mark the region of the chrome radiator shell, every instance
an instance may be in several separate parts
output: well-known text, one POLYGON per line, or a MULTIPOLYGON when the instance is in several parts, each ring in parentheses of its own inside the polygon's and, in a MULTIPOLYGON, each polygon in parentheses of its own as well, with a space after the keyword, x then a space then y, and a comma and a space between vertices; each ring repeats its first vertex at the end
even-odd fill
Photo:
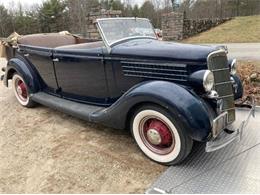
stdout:
POLYGON ((233 88, 232 82, 230 78, 230 73, 227 56, 226 52, 223 50, 219 50, 209 54, 207 61, 208 67, 209 70, 213 72, 215 81, 214 86, 214 90, 218 92, 219 97, 217 98, 222 99, 223 103, 222 109, 219 114, 226 112, 228 113, 228 123, 230 124, 234 122, 236 118, 234 97, 233 88))

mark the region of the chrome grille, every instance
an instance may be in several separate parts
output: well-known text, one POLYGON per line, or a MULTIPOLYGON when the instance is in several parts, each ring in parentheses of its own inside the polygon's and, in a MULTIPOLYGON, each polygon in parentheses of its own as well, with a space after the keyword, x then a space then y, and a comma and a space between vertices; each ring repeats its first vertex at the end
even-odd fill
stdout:
POLYGON ((153 79, 157 79, 173 81, 187 82, 188 80, 187 64, 176 64, 166 63, 158 64, 142 62, 121 62, 124 75, 126 76, 135 77, 146 78, 153 79))
POLYGON ((208 57, 208 69, 212 71, 215 79, 214 90, 218 92, 219 96, 223 101, 223 103, 222 112, 228 111, 228 122, 231 123, 235 121, 235 111, 234 96, 233 91, 232 82, 230 79, 230 73, 228 65, 227 55, 226 55, 225 51, 220 50, 210 54, 208 57))

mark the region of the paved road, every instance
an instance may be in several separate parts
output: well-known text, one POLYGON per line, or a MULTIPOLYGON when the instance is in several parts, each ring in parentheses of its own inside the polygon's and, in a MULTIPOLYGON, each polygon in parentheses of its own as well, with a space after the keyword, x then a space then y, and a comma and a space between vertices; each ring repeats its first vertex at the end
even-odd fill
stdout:
POLYGON ((224 45, 228 47, 229 51, 229 58, 236 58, 239 60, 260 60, 260 43, 229 43, 227 44, 209 44, 212 45, 224 45))
MULTIPOLYGON (((218 194, 242 194, 246 193, 251 194, 260 194, 260 130, 259 132, 260 124, 260 108, 257 108, 256 113, 256 118, 251 118, 246 128, 243 132, 243 137, 240 143, 234 142, 226 147, 211 153, 205 153, 204 150, 205 144, 195 144, 189 159, 182 164, 182 166, 172 166, 151 186, 153 187, 161 189, 171 194, 177 194, 181 193, 186 194, 205 194, 209 193, 218 194)), ((237 118, 236 125, 240 125, 242 121, 248 116, 248 109, 237 109, 237 118)))

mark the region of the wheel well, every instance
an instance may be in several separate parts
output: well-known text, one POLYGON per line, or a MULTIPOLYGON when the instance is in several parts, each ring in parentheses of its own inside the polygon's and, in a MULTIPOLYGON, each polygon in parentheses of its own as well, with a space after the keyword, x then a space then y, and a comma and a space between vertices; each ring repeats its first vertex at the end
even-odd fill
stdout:
POLYGON ((7 80, 12 79, 13 75, 17 72, 15 69, 12 68, 8 70, 7 79, 7 80))
POLYGON ((156 103, 152 102, 140 102, 131 107, 127 114, 125 125, 125 128, 128 130, 130 130, 130 125, 133 115, 139 108, 143 106, 150 105, 158 106, 164 108, 164 107, 156 103))

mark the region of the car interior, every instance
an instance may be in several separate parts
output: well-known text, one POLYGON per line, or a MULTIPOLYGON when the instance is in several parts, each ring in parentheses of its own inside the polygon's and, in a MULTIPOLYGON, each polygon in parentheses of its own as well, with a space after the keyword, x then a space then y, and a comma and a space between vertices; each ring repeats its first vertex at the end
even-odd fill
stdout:
POLYGON ((35 34, 22 36, 22 37, 18 39, 18 44, 27 45, 38 47, 52 48, 59 49, 87 49, 96 48, 104 46, 104 45, 103 41, 99 40, 89 39, 79 37, 72 35, 65 35, 57 33, 48 33, 46 34, 35 34))

